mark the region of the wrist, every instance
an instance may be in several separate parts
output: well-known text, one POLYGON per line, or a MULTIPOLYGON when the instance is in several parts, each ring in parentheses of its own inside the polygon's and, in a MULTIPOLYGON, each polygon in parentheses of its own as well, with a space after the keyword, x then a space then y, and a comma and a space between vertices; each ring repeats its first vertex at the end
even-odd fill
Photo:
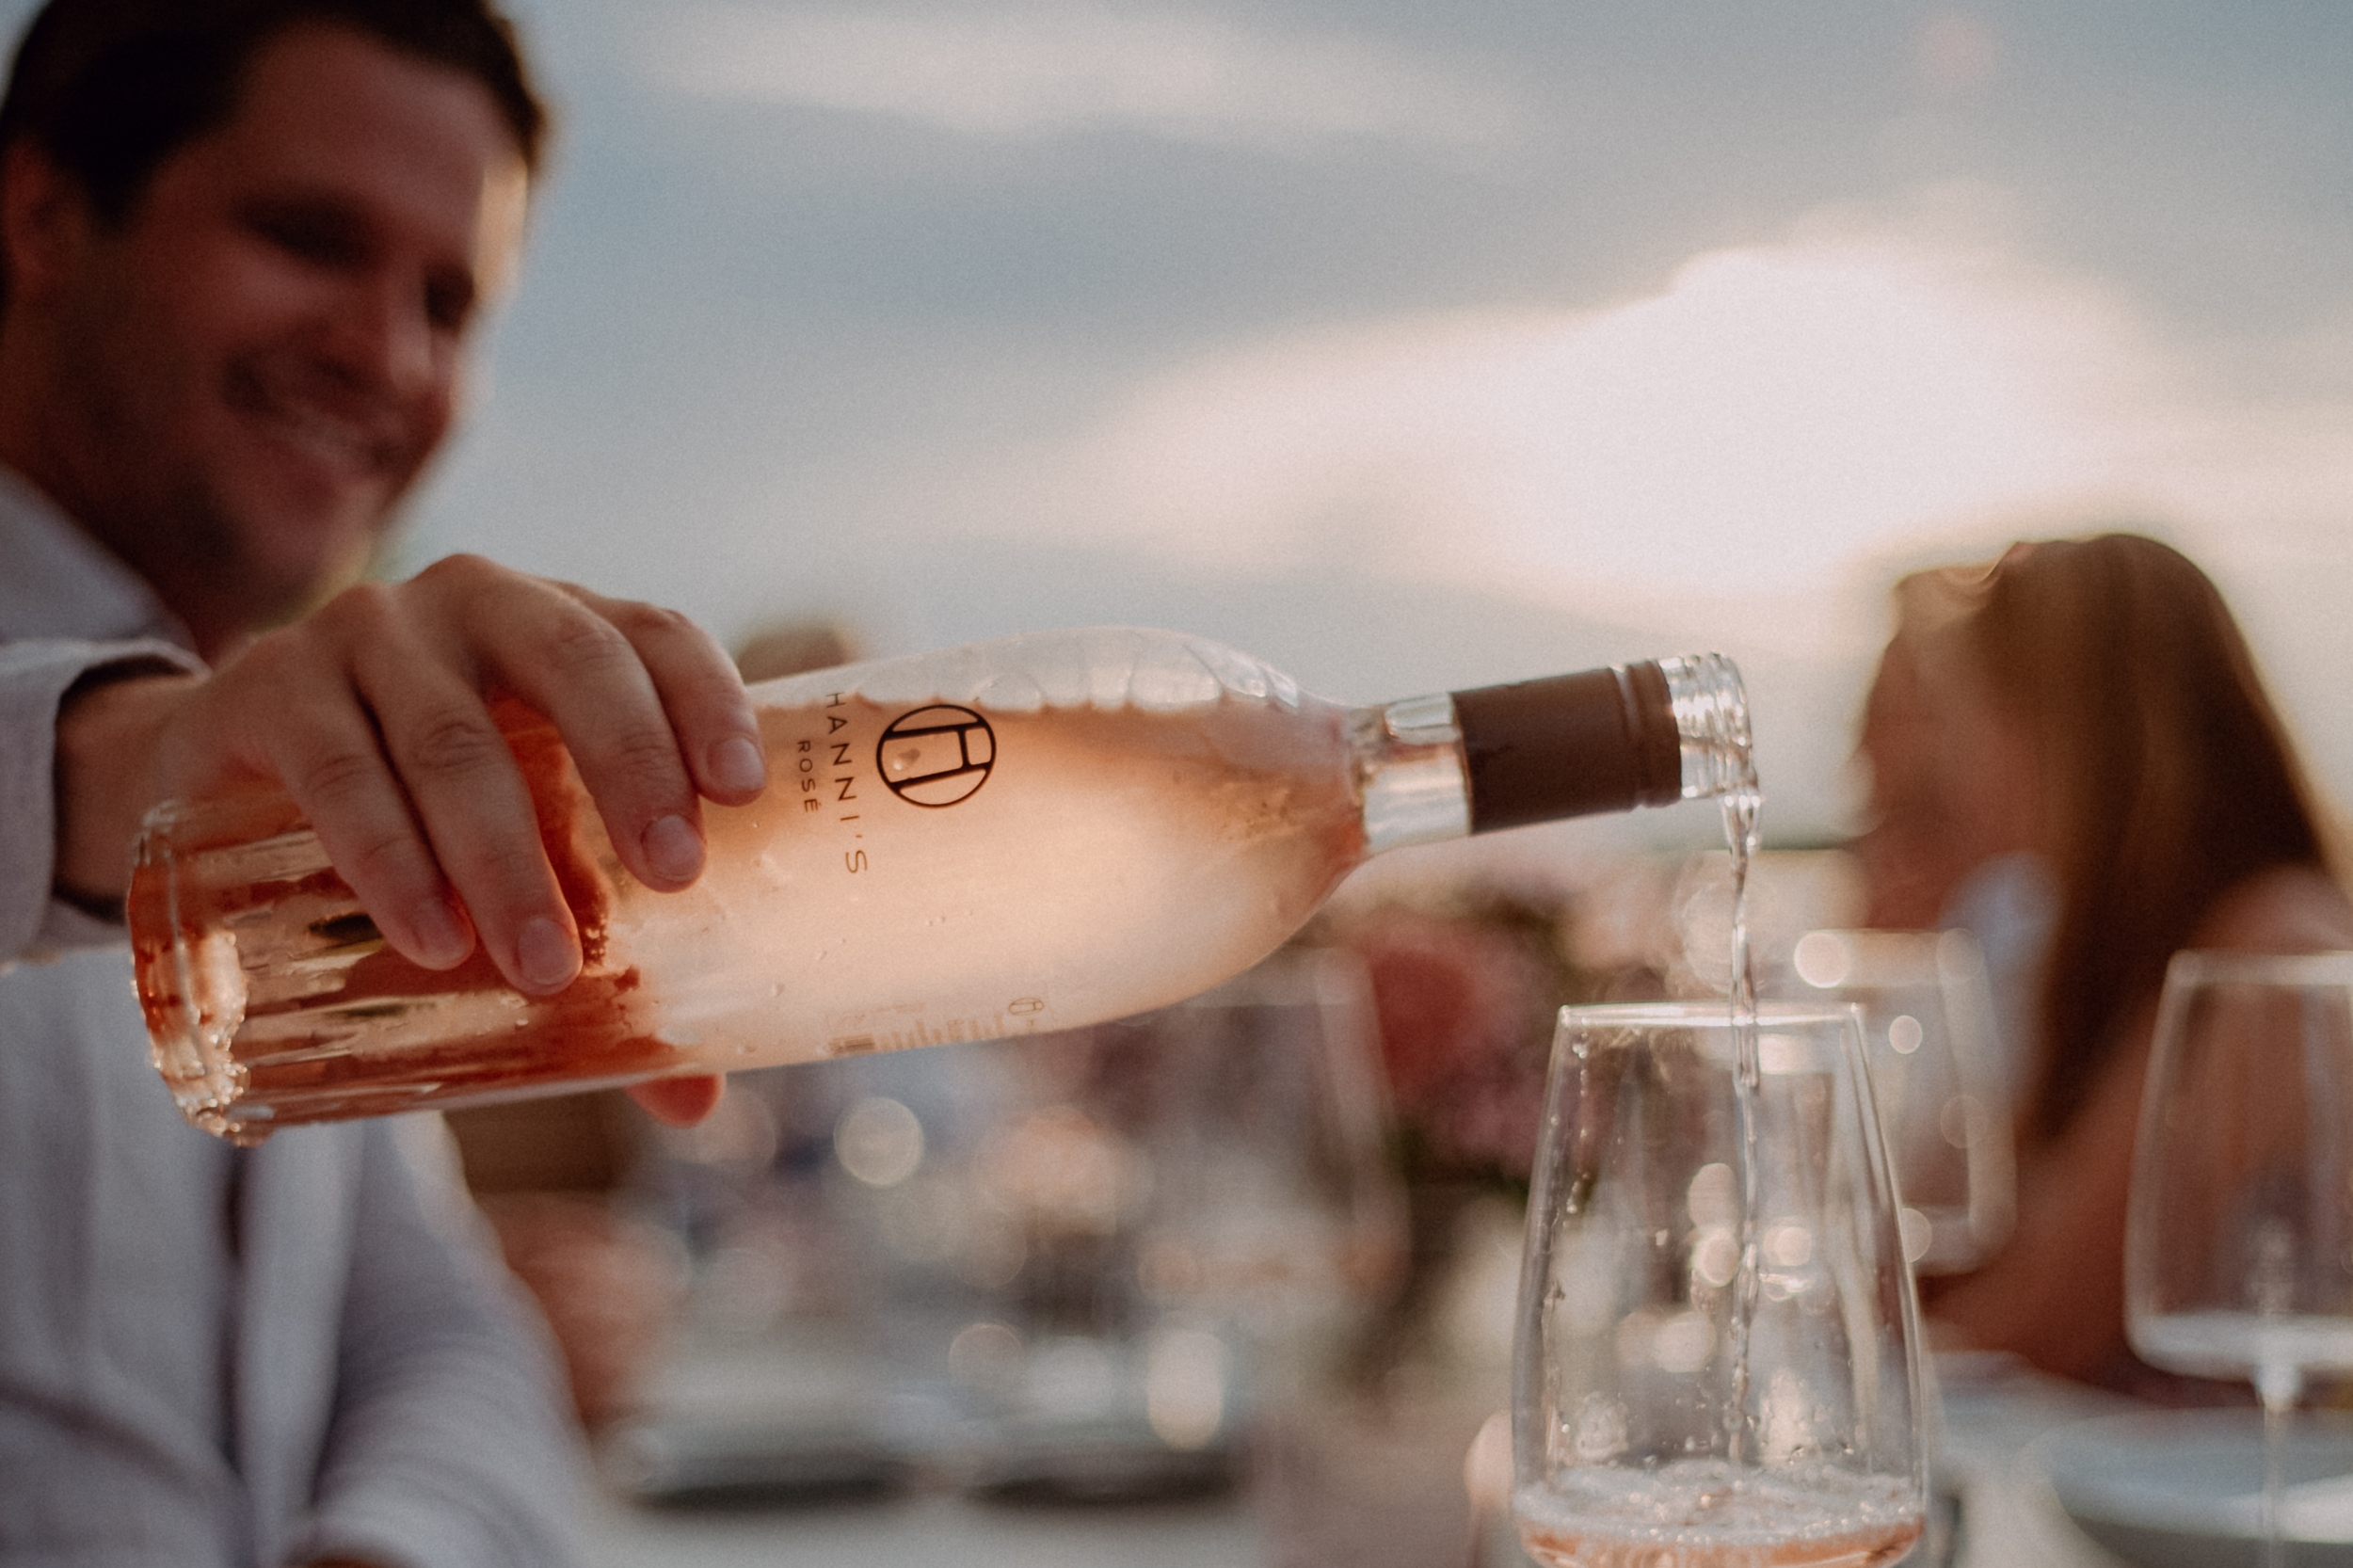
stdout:
POLYGON ((67 901, 92 912, 117 907, 127 888, 139 824, 157 800, 156 745, 166 722, 202 677, 173 672, 159 664, 136 663, 104 666, 84 676, 61 699, 56 727, 53 892, 67 901))

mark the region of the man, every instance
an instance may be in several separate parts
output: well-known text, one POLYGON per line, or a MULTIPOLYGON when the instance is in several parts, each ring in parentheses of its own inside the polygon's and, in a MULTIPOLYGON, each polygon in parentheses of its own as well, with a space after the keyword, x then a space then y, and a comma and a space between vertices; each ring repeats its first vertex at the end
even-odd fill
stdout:
MULTIPOLYGON (((393 946, 430 968, 455 967, 480 942, 514 984, 546 994, 577 973, 580 947, 484 694, 516 693, 559 724, 630 870, 657 888, 691 883, 703 859, 698 799, 747 802, 763 782, 749 705, 719 648, 675 616, 456 558, 403 584, 350 585, 457 409, 472 327, 517 256, 541 117, 506 28, 476 0, 55 0, 25 36, 0 116, 0 1563, 487 1565, 559 1560, 572 1464, 541 1347, 520 1325, 504 1281, 390 1123, 293 1129, 243 1152, 184 1127, 147 1060, 118 916, 137 821, 153 802, 257 780, 283 781, 393 946)), ((691 1120, 717 1093, 706 1080, 647 1092, 656 1112, 691 1120)))

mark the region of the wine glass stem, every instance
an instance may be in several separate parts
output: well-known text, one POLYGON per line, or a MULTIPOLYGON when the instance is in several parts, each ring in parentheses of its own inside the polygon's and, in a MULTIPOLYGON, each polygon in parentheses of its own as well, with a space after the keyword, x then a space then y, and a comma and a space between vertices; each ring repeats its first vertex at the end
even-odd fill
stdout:
POLYGON ((2281 1513, 2283 1486, 2284 1451, 2288 1422, 2300 1393, 2301 1370, 2291 1365, 2269 1364, 2259 1368, 2255 1381, 2264 1410, 2263 1473, 2260 1523, 2263 1538, 2263 1568, 2286 1568, 2286 1544, 2281 1513))

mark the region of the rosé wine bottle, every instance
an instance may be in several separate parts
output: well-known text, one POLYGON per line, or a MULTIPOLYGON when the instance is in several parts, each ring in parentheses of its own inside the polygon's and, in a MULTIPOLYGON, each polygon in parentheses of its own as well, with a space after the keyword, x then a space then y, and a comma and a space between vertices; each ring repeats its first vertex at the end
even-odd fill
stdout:
POLYGON ((1250 967, 1295 932, 1355 864, 1385 849, 1543 820, 1721 793, 1741 776, 1748 732, 1737 672, 1719 655, 1676 659, 1356 709, 1323 701, 1256 661, 1209 641, 1160 632, 1111 629, 1044 633, 786 678, 751 688, 769 758, 769 789, 748 808, 706 808, 708 869, 685 892, 654 894, 623 871, 553 729, 519 709, 507 735, 533 792, 544 842, 583 933, 586 968, 564 993, 534 999, 507 987, 481 953, 446 973, 414 967, 386 944, 289 800, 270 792, 158 808, 142 840, 128 908, 139 986, 158 1064, 192 1122, 245 1143, 289 1125, 1086 1025, 1170 1004, 1250 967))

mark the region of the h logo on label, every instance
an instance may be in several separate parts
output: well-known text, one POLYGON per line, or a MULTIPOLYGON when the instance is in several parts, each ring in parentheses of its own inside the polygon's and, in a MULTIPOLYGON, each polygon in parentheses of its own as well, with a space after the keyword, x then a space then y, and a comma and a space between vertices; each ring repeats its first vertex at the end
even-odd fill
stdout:
POLYGON ((935 808, 952 806, 970 797, 988 778, 995 760, 994 730, 981 714, 961 706, 938 705, 916 710, 901 716, 885 729, 877 745, 879 774, 896 795, 919 807, 935 808))

